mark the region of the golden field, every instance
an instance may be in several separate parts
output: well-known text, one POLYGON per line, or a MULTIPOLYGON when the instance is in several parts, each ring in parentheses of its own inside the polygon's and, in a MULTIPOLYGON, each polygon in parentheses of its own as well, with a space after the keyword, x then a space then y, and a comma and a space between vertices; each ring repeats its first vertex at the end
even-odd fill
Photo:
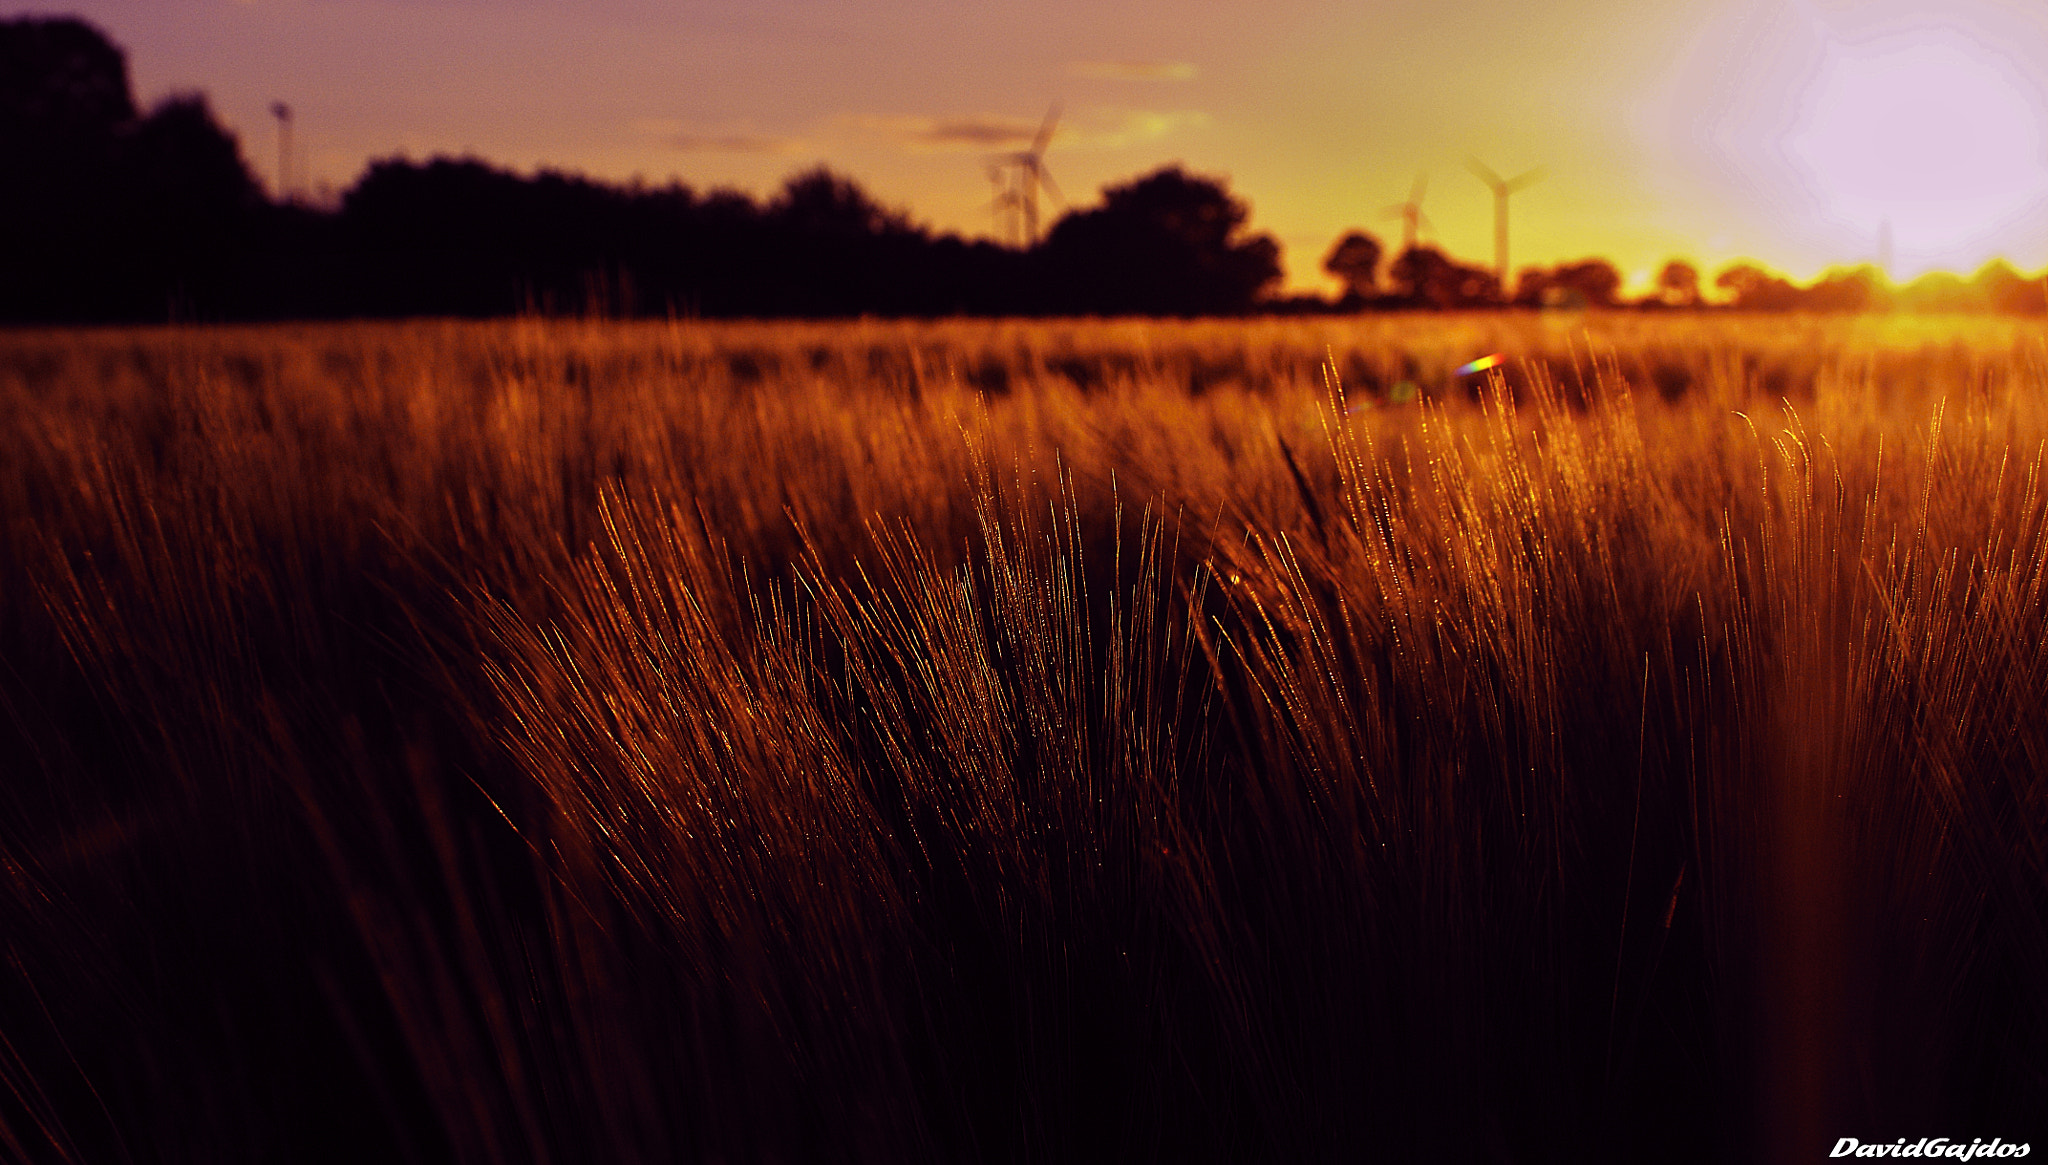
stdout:
POLYGON ((1271 322, 457 323, 0 333, 0 946, 0 1147, 30 1160, 812 1161, 1812 1160, 1841 1138, 2029 1137, 2048 1081, 2048 334, 2038 322, 1946 318, 1536 313, 1271 322), (1484 376, 1453 369, 1492 351, 1508 361, 1484 376))

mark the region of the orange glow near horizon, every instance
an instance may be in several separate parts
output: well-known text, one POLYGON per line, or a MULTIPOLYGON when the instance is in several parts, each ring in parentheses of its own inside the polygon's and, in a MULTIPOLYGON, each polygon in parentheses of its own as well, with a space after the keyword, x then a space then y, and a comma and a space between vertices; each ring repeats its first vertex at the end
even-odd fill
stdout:
POLYGON ((1674 163, 1697 188, 1697 197, 1749 216, 1730 233, 1750 236, 1724 249, 1774 254, 1763 263, 1804 281, 1825 268, 1877 263, 1896 284, 1935 270, 1966 276, 1999 259, 2029 271, 2048 261, 2048 41, 2038 14, 1998 0, 1961 0, 1937 5, 1918 0, 1761 0, 1739 20, 1708 33, 1709 45, 1668 96, 1674 163))
MULTIPOLYGON (((1165 164, 1224 179, 1285 249, 1286 292, 1336 292, 1320 262, 1344 232, 1362 228, 1397 251, 1403 227, 1387 213, 1429 172, 1422 241, 1476 266, 1492 266, 1494 198, 1464 167, 1474 155, 1508 175, 1543 166, 1550 176, 1512 200, 1510 254, 1516 268, 1607 258, 1640 296, 1668 259, 1692 261, 1707 281, 1743 255, 1802 284, 1827 269, 1879 261, 1897 283, 1938 268, 1966 275, 1999 257, 2026 273, 2048 268, 2048 7, 2035 0, 1515 0, 1285 0, 1188 6, 1168 0, 1005 0, 934 7, 901 0, 585 0, 577 5, 441 0, 68 0, 57 6, 99 23, 128 53, 139 99, 203 89, 267 182, 275 185, 273 101, 290 103, 300 185, 312 193, 345 189, 373 158, 470 154, 522 172, 551 166, 613 181, 669 179, 767 197, 792 173, 823 163, 934 230, 1000 236, 988 175, 990 159, 1028 143, 1049 104, 1065 109, 1045 163, 1064 197, 1046 202, 1047 217, 1165 164)), ((0 16, 46 10, 47 0, 0 0, 0 16)))

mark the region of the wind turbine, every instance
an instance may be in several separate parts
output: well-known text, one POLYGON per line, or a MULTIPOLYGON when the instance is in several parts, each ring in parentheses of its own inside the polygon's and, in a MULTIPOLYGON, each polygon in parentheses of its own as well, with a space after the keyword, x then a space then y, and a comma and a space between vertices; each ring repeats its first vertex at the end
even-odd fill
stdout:
POLYGON ((992 198, 989 204, 993 219, 996 233, 1013 241, 1016 234, 1014 223, 1015 200, 1010 189, 1010 177, 1007 167, 1000 162, 992 161, 987 165, 987 173, 992 185, 992 198), (1006 216, 1011 216, 1009 229, 1005 228, 1006 216))
POLYGON ((1007 208, 1010 215, 1012 241, 1024 247, 1030 247, 1038 241, 1039 194, 1042 187, 1064 205, 1065 200, 1044 164, 1044 155, 1054 134, 1061 108, 1056 102, 1050 109, 1029 148, 1000 156, 990 165, 989 174, 997 189, 995 205, 999 213, 1007 208))
POLYGON ((1508 197, 1542 179, 1546 174, 1544 167, 1538 167, 1509 180, 1504 180, 1496 173, 1475 158, 1468 158, 1467 165, 1478 177, 1492 189, 1495 197, 1495 234, 1496 268, 1502 295, 1507 293, 1509 273, 1508 223, 1508 197))
POLYGON ((270 112, 279 124, 278 198, 280 202, 290 203, 293 199, 290 177, 291 134, 293 114, 289 105, 281 101, 275 101, 270 107, 270 112))
POLYGON ((1433 227, 1421 210, 1421 202, 1427 183, 1426 171, 1416 174, 1409 199, 1404 203, 1387 208, 1382 213, 1383 217, 1400 217, 1403 221, 1403 253, 1415 250, 1418 229, 1423 226, 1433 227))

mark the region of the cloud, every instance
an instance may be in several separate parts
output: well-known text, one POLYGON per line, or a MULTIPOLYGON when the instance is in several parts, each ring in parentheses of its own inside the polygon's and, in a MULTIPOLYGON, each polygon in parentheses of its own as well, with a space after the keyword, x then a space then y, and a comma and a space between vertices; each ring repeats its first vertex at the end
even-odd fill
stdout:
POLYGON ((1034 120, 996 115, 975 115, 963 117, 939 118, 911 116, 887 117, 866 116, 853 119, 860 128, 881 133, 915 152, 985 151, 1029 145, 1043 124, 1034 120))
MULTIPOLYGON (((992 152, 1026 147, 1033 141, 1043 124, 1040 120, 987 114, 956 117, 888 116, 853 116, 845 119, 857 128, 893 139, 900 147, 914 153, 947 152, 992 152)), ((1051 149, 1114 149, 1156 140, 1185 129, 1207 126, 1208 114, 1196 110, 1161 111, 1098 107, 1063 115, 1057 126, 1051 149)))
POLYGON ((1091 148, 1110 149, 1156 141, 1185 130, 1206 127, 1210 121, 1208 114, 1198 110, 1163 111, 1145 110, 1102 111, 1095 129, 1083 136, 1082 143, 1091 148))
POLYGON ((669 148, 688 153, 725 153, 787 155, 804 152, 808 147, 802 139, 743 132, 700 132, 686 128, 684 123, 671 119, 641 119, 633 123, 633 129, 643 135, 654 137, 669 148))
POLYGON ((1068 71, 1072 76, 1089 79, 1124 81, 1185 81, 1193 79, 1197 74, 1197 67, 1189 62, 1124 60, 1120 61, 1076 61, 1069 64, 1068 71))
POLYGON ((714 135, 679 133, 665 139, 667 145, 678 151, 700 153, 731 153, 789 155, 803 152, 806 144, 799 139, 738 134, 714 135))

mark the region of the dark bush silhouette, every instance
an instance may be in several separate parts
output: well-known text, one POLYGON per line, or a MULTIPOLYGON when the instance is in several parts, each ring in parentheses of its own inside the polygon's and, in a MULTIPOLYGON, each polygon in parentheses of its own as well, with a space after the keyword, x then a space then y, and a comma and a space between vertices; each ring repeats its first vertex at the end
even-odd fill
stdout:
POLYGON ((186 93, 164 101, 136 126, 127 142, 122 167, 128 195, 124 219, 114 236, 150 298, 135 303, 135 312, 147 313, 165 296, 174 313, 181 303, 233 311, 237 306, 235 292, 246 271, 257 216, 265 209, 263 194, 242 159, 237 141, 218 124, 204 96, 186 93))
POLYGON ((84 21, 27 19, 0 23, 0 278, 0 320, 56 321, 510 314, 524 311, 729 316, 807 316, 1053 313, 1226 313, 1248 311, 1279 276, 1278 247, 1268 236, 1243 234, 1248 210, 1218 182, 1169 169, 1107 191, 1104 206, 1066 215, 1048 243, 1030 252, 936 235, 876 201, 853 180, 819 167, 796 175, 764 204, 737 193, 615 185, 548 170, 527 178, 472 158, 373 162, 333 212, 266 202, 231 136, 198 94, 176 95, 139 116, 121 51, 84 21))
POLYGON ((76 20, 23 20, 0 22, 0 173, 0 262, 6 265, 0 282, 0 315, 16 318, 75 312, 113 257, 102 232, 118 216, 119 160, 124 137, 136 121, 124 57, 90 26, 76 20))
POLYGON ((1485 269, 1459 263, 1435 247, 1419 246, 1404 251, 1395 259, 1388 273, 1397 300, 1404 306, 1437 309, 1456 309, 1491 305, 1500 301, 1500 290, 1496 274, 1485 269))
POLYGON ((32 177, 55 182, 87 175, 93 165, 110 162, 112 142, 136 119, 124 55, 91 26, 77 19, 26 19, 0 22, 0 147, 13 165, 13 178, 7 185, 10 193, 29 187, 32 177))
POLYGON ((1219 180, 1191 176, 1175 165, 1120 186, 1105 188, 1103 207, 1069 213, 1055 225, 1043 248, 1042 268, 1048 280, 1047 308, 1100 314, 1127 313, 1185 315, 1230 314, 1248 311, 1281 275, 1278 244, 1268 235, 1241 235, 1250 212, 1242 200, 1232 197, 1219 180))
POLYGON ((838 316, 871 312, 894 315, 919 313, 932 307, 920 293, 919 280, 931 240, 903 214, 883 207, 851 180, 821 167, 793 176, 766 208, 763 220, 770 233, 763 258, 776 301, 770 310, 777 315, 838 316))
POLYGON ((699 195, 683 184, 636 191, 550 171, 527 179, 474 160, 437 159, 424 164, 398 160, 376 163, 345 197, 337 227, 356 263, 348 278, 355 310, 383 314, 498 315, 520 310, 736 316, 920 315, 1021 310, 1021 256, 993 246, 932 237, 901 213, 882 207, 852 180, 820 168, 794 176, 765 206, 732 191, 699 195))
POLYGON ((1345 288, 1339 307, 1356 307, 1376 294, 1378 267, 1384 252, 1381 243, 1368 233, 1352 231, 1342 237, 1334 246, 1323 262, 1324 270, 1344 281, 1345 288))
POLYGON ((1799 306, 1799 291, 1787 281, 1753 264, 1739 263, 1722 270, 1715 279, 1715 286, 1730 295, 1733 307, 1750 310, 1784 310, 1799 306))
POLYGON ((1800 293, 1801 306, 1809 310, 1828 311, 1862 311, 1890 307, 1889 293, 1884 289, 1882 274, 1874 267, 1866 266, 1852 269, 1831 269, 1800 293))
POLYGON ((56 320, 156 318, 232 309, 264 203, 232 136, 220 127, 202 96, 176 95, 139 118, 130 91, 124 56, 100 32, 82 21, 26 19, 0 23, 0 203, 0 250, 7 268, 0 284, 0 318, 56 320))
MULTIPOLYGON (((1323 267, 1346 283, 1341 299, 1270 296, 1281 274, 1277 242, 1248 230, 1249 208, 1221 182, 1171 166, 1104 190, 1102 204, 1063 215, 1042 244, 1026 250, 936 233, 877 201, 854 180, 821 167, 798 173, 764 202, 733 191, 612 184, 552 170, 524 176, 472 158, 373 162, 333 210, 265 200, 238 147, 199 93, 179 94, 139 113, 121 49, 79 19, 0 20, 0 321, 38 322, 503 315, 521 312, 728 317, 1109 314, 1223 315, 1255 311, 1482 308, 1505 302, 1496 275, 1427 246, 1408 249, 1380 271, 1386 250, 1372 235, 1352 230, 1334 244, 1323 267)), ((1875 268, 1833 270, 1805 288, 1751 263, 1736 263, 1715 280, 1731 306, 1746 310, 2048 311, 2043 282, 1994 263, 1970 279, 1932 274, 1896 290, 1875 268)), ((1606 259, 1522 271, 1513 302, 1526 306, 1613 306, 1622 280, 1606 259)), ((1698 269, 1678 260, 1664 266, 1651 306, 1701 307, 1698 269)))
POLYGON ((357 261, 354 280, 362 297, 376 301, 379 314, 507 315, 525 308, 570 308, 569 298, 579 299, 585 280, 618 265, 628 242, 612 225, 620 218, 617 195, 603 186, 547 171, 527 180, 474 160, 437 159, 424 165, 392 160, 374 164, 344 198, 338 228, 357 261))
POLYGON ((1671 260, 1660 270, 1658 278, 1658 301, 1667 306, 1685 308, 1697 307, 1700 302, 1700 275, 1696 266, 1683 260, 1671 260))
POLYGON ((1615 303, 1622 280, 1618 271, 1607 260, 1594 258, 1549 269, 1535 268, 1524 269, 1517 281, 1515 301, 1518 305, 1559 308, 1612 307, 1615 303))
POLYGON ((2025 277, 2003 260, 1992 262, 1979 271, 1975 279, 1986 303, 1992 310, 2015 314, 2038 313, 2048 309, 2048 288, 2041 277, 2025 277))
POLYGON ((1608 307, 1615 304, 1623 279, 1612 263, 1604 259, 1592 258, 1561 266, 1557 272, 1558 282, 1584 296, 1589 306, 1608 307))
POLYGON ((1729 306, 1740 310, 1769 311, 1857 312, 1890 311, 2032 314, 2048 310, 2048 292, 2043 276, 2026 277, 2001 260, 1988 263, 1968 279, 1950 272, 1931 271, 1902 286, 1895 286, 1875 265, 1830 269, 1804 288, 1752 262, 1737 262, 1716 276, 1716 285, 1729 295, 1729 306))

